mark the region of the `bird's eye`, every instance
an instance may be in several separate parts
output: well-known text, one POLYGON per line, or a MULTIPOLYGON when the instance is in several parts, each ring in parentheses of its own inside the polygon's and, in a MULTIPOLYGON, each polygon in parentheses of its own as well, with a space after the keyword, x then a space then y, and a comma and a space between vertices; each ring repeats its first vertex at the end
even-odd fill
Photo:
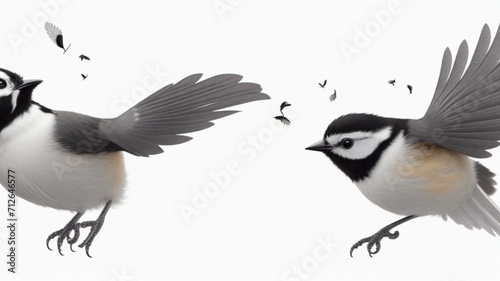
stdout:
POLYGON ((0 89, 4 89, 7 85, 6 81, 2 79, 0 79, 0 89))
POLYGON ((354 144, 354 140, 350 138, 345 138, 341 140, 341 146, 346 149, 348 149, 352 148, 354 144))

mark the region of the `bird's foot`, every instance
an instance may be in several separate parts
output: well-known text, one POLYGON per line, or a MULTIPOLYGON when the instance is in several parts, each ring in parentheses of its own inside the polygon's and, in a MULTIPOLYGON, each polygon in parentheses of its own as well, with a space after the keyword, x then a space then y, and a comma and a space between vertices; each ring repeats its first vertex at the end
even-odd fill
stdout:
POLYGON ((104 222, 105 216, 111 205, 112 201, 108 201, 105 206, 98 218, 94 221, 87 221, 80 223, 78 223, 75 227, 76 231, 75 229, 75 237, 77 232, 79 234, 79 229, 81 227, 82 228, 91 227, 90 231, 86 239, 79 245, 77 245, 81 248, 85 247, 85 249, 87 256, 91 258, 93 256, 90 256, 89 252, 90 246, 91 246, 94 239, 102 228, 104 222))
POLYGON ((381 246, 381 240, 385 237, 391 239, 395 239, 399 237, 399 232, 397 231, 391 234, 390 230, 399 225, 403 223, 418 217, 418 216, 414 215, 410 215, 388 225, 378 231, 378 232, 371 236, 364 238, 360 240, 351 247, 350 252, 351 257, 354 250, 365 243, 367 243, 367 249, 370 257, 375 254, 379 253, 381 246), (375 246, 375 250, 372 250, 374 246, 375 246))
POLYGON ((371 236, 364 238, 360 240, 351 247, 350 252, 350 256, 353 257, 352 254, 354 250, 365 243, 367 243, 367 249, 370 257, 372 257, 372 255, 376 254, 380 251, 381 245, 381 240, 385 237, 389 238, 390 239, 394 239, 398 238, 399 234, 398 230, 393 233, 390 232, 390 229, 384 228, 381 229, 381 230, 371 236), (372 250, 374 246, 375 246, 375 250, 372 250))
POLYGON ((79 230, 77 226, 77 222, 83 214, 79 212, 72 218, 73 219, 61 229, 52 233, 48 237, 46 241, 47 249, 52 250, 49 245, 49 242, 57 236, 57 248, 60 255, 63 255, 61 249, 64 240, 67 239, 68 244, 70 245, 70 248, 73 252, 72 245, 78 240, 79 236, 79 230), (74 233, 73 237, 70 237, 72 230, 74 233))

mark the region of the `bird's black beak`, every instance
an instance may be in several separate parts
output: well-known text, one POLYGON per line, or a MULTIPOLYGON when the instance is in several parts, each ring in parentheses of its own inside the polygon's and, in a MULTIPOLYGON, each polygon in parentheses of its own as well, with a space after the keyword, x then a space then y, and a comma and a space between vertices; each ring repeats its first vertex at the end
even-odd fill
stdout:
POLYGON ((44 81, 42 80, 24 80, 23 83, 15 87, 14 90, 20 90, 24 88, 30 87, 34 88, 38 85, 44 81))
POLYGON ((325 144, 325 141, 323 140, 321 140, 313 144, 306 148, 306 150, 318 151, 321 152, 329 152, 332 150, 332 146, 325 144))

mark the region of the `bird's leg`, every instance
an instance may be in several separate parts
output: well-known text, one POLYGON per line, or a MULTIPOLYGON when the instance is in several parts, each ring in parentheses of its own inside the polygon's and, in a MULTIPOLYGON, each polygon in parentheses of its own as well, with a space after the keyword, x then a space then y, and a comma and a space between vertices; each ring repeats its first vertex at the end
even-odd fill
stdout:
MULTIPOLYGON (((85 247, 86 253, 88 257, 91 257, 89 253, 89 249, 94 239, 99 232, 104 222, 105 217, 112 203, 112 200, 109 200, 106 204, 98 218, 94 221, 87 221, 80 223, 76 224, 76 229, 88 227, 90 226, 91 228, 90 232, 87 237, 79 246, 81 248, 85 247)), ((75 233, 77 232, 76 230, 75 233)))
POLYGON ((398 230, 393 233, 390 232, 391 229, 408 221, 417 217, 414 215, 410 215, 388 225, 381 229, 377 232, 371 236, 364 238, 360 240, 351 247, 350 252, 351 257, 354 250, 365 243, 367 243, 367 249, 370 256, 378 253, 381 247, 381 241, 384 237, 388 237, 390 239, 396 239, 399 235, 398 230), (373 246, 377 247, 373 252, 372 250, 373 246))
POLYGON ((49 246, 49 242, 58 235, 57 241, 57 245, 58 251, 62 256, 61 247, 64 240, 64 239, 68 239, 67 240, 70 245, 70 247, 78 240, 79 232, 77 228, 75 228, 77 224, 78 221, 84 213, 85 212, 78 212, 63 228, 57 231, 56 231, 49 235, 46 241, 47 249, 52 250, 49 246), (74 230, 74 234, 73 238, 70 238, 70 234, 72 230, 74 230))

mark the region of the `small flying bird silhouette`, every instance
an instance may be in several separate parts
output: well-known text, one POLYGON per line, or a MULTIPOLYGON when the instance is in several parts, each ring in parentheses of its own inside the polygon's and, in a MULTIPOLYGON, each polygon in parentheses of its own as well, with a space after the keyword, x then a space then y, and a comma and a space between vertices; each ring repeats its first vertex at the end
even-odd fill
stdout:
POLYGON ((326 78, 323 83, 324 84, 318 83, 321 88, 324 88, 326 86, 327 82, 326 78))
POLYGON ((280 121, 285 125, 290 125, 291 121, 286 117, 285 117, 283 113, 283 109, 286 107, 287 107, 292 105, 286 101, 284 101, 280 106, 280 108, 281 116, 276 116, 274 117, 275 119, 280 121))
POLYGON ((90 58, 87 56, 83 54, 82 53, 79 57, 82 62, 85 58, 85 60, 89 60, 90 62, 90 58))
POLYGON ((49 37, 56 45, 64 50, 64 54, 70 48, 71 44, 66 48, 64 47, 62 31, 55 25, 49 22, 45 22, 45 28, 47 33, 49 37))
POLYGON ((87 75, 81 74, 82 78, 83 78, 82 81, 86 79, 88 77, 88 73, 87 75))
POLYGON ((281 121, 283 124, 289 126, 291 122, 287 117, 283 116, 275 116, 274 118, 277 120, 281 121))
POLYGON ((388 83, 394 86, 395 86, 396 79, 392 79, 394 80, 389 80, 388 83))
POLYGON ((407 85, 407 87, 409 90, 410 94, 412 94, 413 88, 411 85, 407 85))
POLYGON ((337 93, 335 89, 334 88, 334 93, 332 95, 331 94, 329 98, 332 103, 337 97, 337 93))

